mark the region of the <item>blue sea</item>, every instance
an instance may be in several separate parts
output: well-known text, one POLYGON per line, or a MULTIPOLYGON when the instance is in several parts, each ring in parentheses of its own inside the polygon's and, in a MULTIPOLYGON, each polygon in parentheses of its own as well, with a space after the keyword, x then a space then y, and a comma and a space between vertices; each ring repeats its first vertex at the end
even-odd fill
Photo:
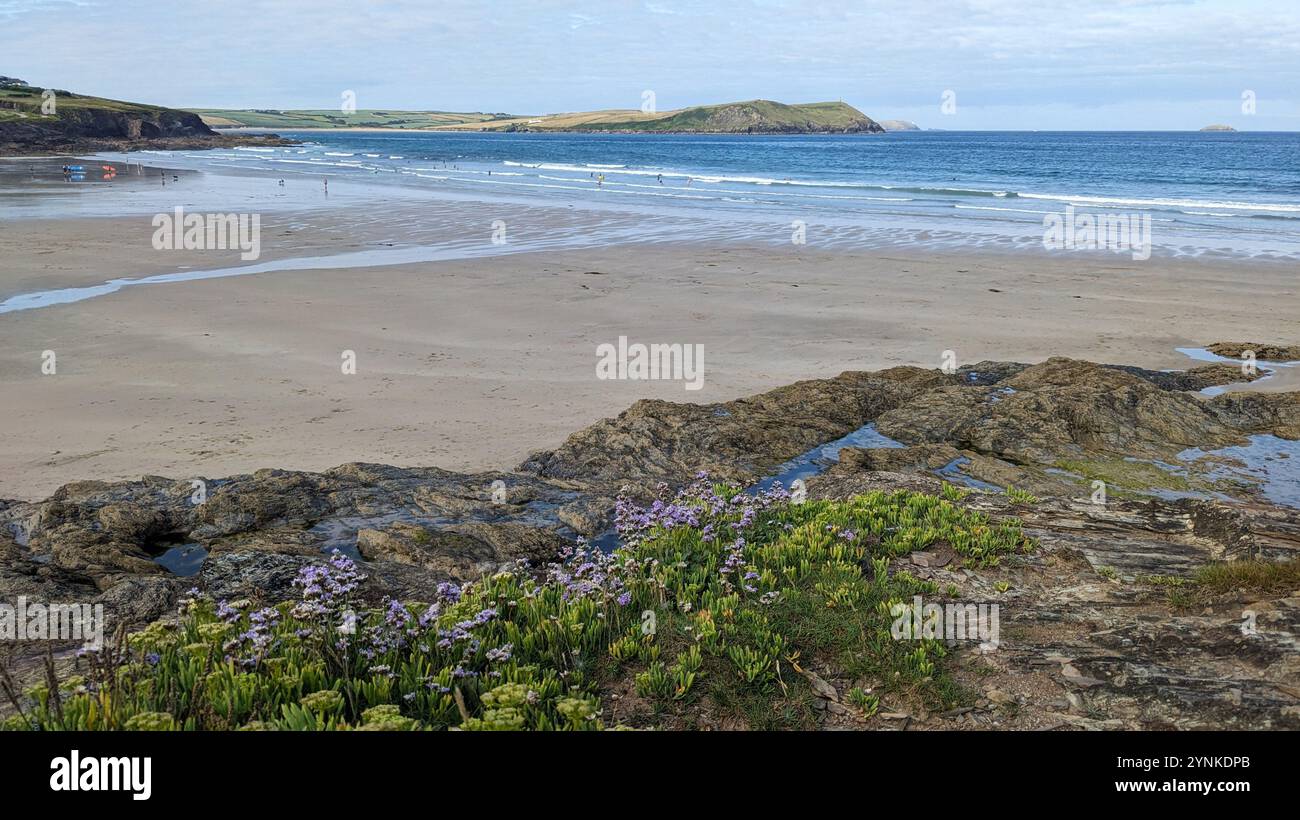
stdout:
POLYGON ((830 246, 978 246, 1041 249, 1045 217, 1071 206, 1080 212, 1149 215, 1156 255, 1300 258, 1300 133, 1131 132, 1127 133, 929 132, 847 136, 646 135, 469 133, 281 132, 304 143, 286 148, 167 153, 170 164, 209 170, 256 169, 283 176, 310 175, 416 187, 430 196, 550 204, 674 218, 686 224, 682 238, 722 236, 788 237, 795 220, 805 224, 810 246, 819 238, 830 246))

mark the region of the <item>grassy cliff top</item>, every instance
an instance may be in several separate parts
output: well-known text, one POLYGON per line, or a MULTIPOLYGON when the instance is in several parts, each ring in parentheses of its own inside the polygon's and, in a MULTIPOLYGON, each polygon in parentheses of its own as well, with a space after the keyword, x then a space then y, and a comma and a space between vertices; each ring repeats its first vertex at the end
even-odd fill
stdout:
POLYGON ((349 114, 336 109, 300 110, 283 110, 261 109, 256 110, 188 109, 193 113, 200 115, 207 124, 213 127, 245 127, 291 129, 296 128, 359 128, 428 129, 442 126, 473 125, 498 119, 511 119, 511 114, 463 113, 432 111, 396 111, 388 109, 374 109, 358 110, 349 114))
POLYGON ((18 81, 0 79, 0 120, 15 120, 33 118, 56 119, 91 110, 151 116, 170 110, 163 107, 76 94, 61 90, 54 90, 55 112, 49 116, 41 113, 44 89, 23 84, 18 81))
POLYGON ((767 100, 753 100, 647 113, 637 110, 607 110, 528 116, 502 114, 423 111, 361 110, 349 114, 330 110, 297 110, 293 111, 194 109, 209 125, 216 127, 334 128, 357 127, 448 130, 517 131, 677 132, 682 133, 825 132, 879 132, 881 127, 857 109, 842 102, 788 104, 767 100))

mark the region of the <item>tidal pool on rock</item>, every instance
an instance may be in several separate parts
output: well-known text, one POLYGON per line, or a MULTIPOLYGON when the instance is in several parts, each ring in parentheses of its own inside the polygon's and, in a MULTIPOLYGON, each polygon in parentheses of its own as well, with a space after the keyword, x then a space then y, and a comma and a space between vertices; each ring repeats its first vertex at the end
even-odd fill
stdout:
POLYGON ((201 569, 209 553, 202 545, 195 543, 172 546, 153 560, 176 576, 187 577, 197 574, 201 569))
MULTIPOLYGON (((1176 351, 1196 361, 1214 363, 1242 364, 1242 360, 1223 356, 1204 348, 1175 348, 1176 351)), ((1287 362, 1256 360, 1255 365, 1265 374, 1255 381, 1263 381, 1273 377, 1277 368, 1287 368, 1297 366, 1300 362, 1287 362)), ((1219 395, 1239 385, 1250 384, 1249 380, 1237 383, 1224 385, 1217 385, 1206 387, 1199 391, 1200 395, 1211 397, 1219 395)))
POLYGON ((855 447, 867 449, 880 448, 903 448, 905 445, 878 432, 873 421, 838 439, 811 449, 803 454, 780 465, 776 473, 760 480, 750 491, 763 493, 778 482, 788 489, 796 480, 805 480, 823 472, 839 460, 839 453, 842 448, 855 447))
POLYGON ((1235 480, 1246 480, 1258 483, 1260 493, 1272 503, 1300 509, 1300 441, 1287 440, 1268 434, 1249 435, 1249 444, 1206 451, 1200 448, 1190 448, 1179 453, 1178 458, 1185 462, 1193 462, 1208 458, 1233 460, 1241 464, 1221 462, 1207 472, 1211 477, 1235 480))
POLYGON ((983 481, 967 474, 961 469, 965 465, 971 463, 970 457, 960 456, 934 472, 941 477, 953 483, 960 484, 968 488, 984 490, 992 492, 1000 492, 1004 489, 992 483, 983 481))

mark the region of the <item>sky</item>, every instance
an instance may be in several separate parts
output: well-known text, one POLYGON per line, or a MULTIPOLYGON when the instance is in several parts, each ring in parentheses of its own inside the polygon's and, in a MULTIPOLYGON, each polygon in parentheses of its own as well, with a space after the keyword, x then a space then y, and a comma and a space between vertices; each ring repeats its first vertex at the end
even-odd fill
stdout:
POLYGON ((358 108, 537 113, 639 107, 652 91, 655 109, 759 98, 798 102, 842 99, 877 119, 909 119, 924 127, 952 130, 1184 130, 1222 122, 1244 130, 1300 130, 1300 0, 682 0, 570 2, 531 0, 0 0, 0 73, 43 87, 177 107, 337 109, 350 91, 358 108))

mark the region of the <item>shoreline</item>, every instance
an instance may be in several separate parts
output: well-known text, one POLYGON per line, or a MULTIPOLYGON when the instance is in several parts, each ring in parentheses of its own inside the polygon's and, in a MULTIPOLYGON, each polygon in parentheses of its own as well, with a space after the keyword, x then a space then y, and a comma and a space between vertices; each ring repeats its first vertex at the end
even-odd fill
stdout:
MULTIPOLYGON (((1196 364, 1175 350, 1221 341, 1290 344, 1300 337, 1300 293, 1291 266, 1268 260, 1134 259, 1109 253, 913 246, 855 249, 788 242, 756 242, 724 235, 710 241, 682 238, 680 219, 501 200, 477 201, 395 187, 391 201, 375 202, 373 185, 339 181, 326 199, 296 178, 287 190, 265 175, 191 174, 176 189, 186 202, 232 204, 232 191, 264 211, 262 266, 281 270, 240 273, 239 251, 154 251, 149 216, 29 218, 0 235, 0 300, 38 291, 99 287, 118 278, 164 277, 189 281, 135 283, 88 300, 0 314, 0 371, 10 412, 0 438, 0 498, 38 498, 70 481, 138 478, 141 474, 230 475, 264 468, 325 469, 353 461, 479 470, 515 468, 533 451, 557 446, 574 430, 621 412, 641 397, 708 404, 807 379, 905 364, 938 368, 943 350, 954 350, 959 365, 987 360, 1035 363, 1057 356, 1158 369, 1185 369, 1196 364), (597 380, 596 348, 623 335, 635 342, 703 344, 706 382, 698 393, 671 382, 597 380), (509 224, 509 243, 494 246, 490 226, 498 218, 509 224), (340 354, 356 352, 357 374, 340 374, 340 354), (57 353, 57 374, 42 374, 43 352, 57 353)), ((1298 367, 1245 389, 1266 392, 1295 389, 1298 367)), ((119 198, 107 187, 80 193, 109 207, 119 198)))

